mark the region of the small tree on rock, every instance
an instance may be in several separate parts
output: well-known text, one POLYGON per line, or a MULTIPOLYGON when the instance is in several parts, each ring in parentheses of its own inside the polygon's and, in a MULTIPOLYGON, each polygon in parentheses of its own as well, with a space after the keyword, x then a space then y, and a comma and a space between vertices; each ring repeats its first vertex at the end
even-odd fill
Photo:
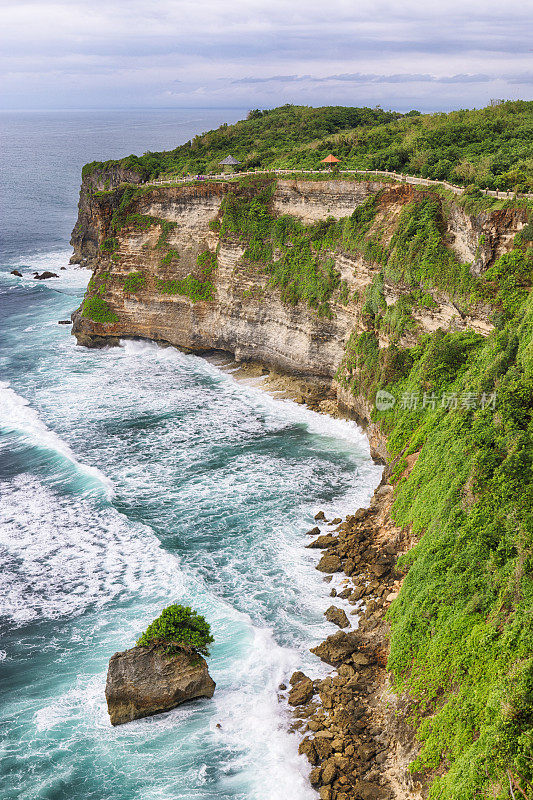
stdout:
POLYGON ((189 607, 173 604, 162 611, 159 617, 155 619, 137 641, 137 646, 150 646, 167 645, 167 653, 175 653, 181 650, 189 653, 196 652, 209 657, 209 651, 208 647, 214 640, 211 634, 210 626, 203 616, 194 611, 189 607))

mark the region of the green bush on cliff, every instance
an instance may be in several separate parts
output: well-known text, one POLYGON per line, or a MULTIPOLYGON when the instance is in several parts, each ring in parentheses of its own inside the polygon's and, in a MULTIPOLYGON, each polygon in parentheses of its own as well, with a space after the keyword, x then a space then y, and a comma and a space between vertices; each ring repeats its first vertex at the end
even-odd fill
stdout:
POLYGON ((159 617, 155 619, 137 641, 137 645, 146 647, 154 645, 165 646, 168 653, 174 653, 182 650, 196 652, 209 657, 209 645, 214 641, 209 624, 204 617, 189 607, 173 604, 162 611, 159 617))
POLYGON ((171 265, 172 261, 180 259, 180 252, 174 249, 169 249, 161 261, 161 266, 166 266, 171 265))
POLYGON ((212 301, 215 297, 215 287, 212 281, 212 276, 217 266, 217 255, 208 249, 199 253, 197 257, 197 264, 200 270, 199 277, 191 274, 182 279, 158 279, 156 283, 157 290, 164 294, 188 296, 192 302, 205 301, 212 301))
POLYGON ((135 293, 141 290, 145 287, 146 283, 146 275, 142 272, 134 272, 127 275, 123 280, 123 290, 127 293, 135 293))
POLYGON ((270 275, 271 283, 280 288, 283 301, 293 305, 302 302, 317 310, 320 316, 332 317, 329 301, 340 284, 340 276, 334 268, 334 262, 328 251, 328 244, 335 239, 327 236, 335 220, 308 226, 289 216, 275 217, 270 210, 270 203, 275 186, 274 182, 257 181, 239 189, 240 193, 232 193, 224 200, 221 224, 221 236, 236 235, 246 246, 243 258, 270 275))
POLYGON ((96 322, 103 323, 112 323, 118 321, 118 317, 105 300, 100 295, 96 295, 91 297, 87 297, 84 301, 82 307, 82 316, 90 319, 96 322))
POLYGON ((390 245, 390 256, 386 265, 386 273, 394 282, 403 281, 414 287, 432 287, 446 291, 453 298, 469 298, 478 288, 478 282, 471 273, 468 264, 461 264, 454 252, 445 246, 443 235, 445 229, 440 199, 434 195, 408 205, 401 214, 397 229, 392 238, 390 245))
POLYGON ((190 274, 183 279, 175 280, 165 280, 159 279, 156 284, 158 291, 164 294, 173 295, 177 294, 188 297, 193 302, 214 300, 215 294, 215 288, 212 282, 205 280, 201 280, 190 274))
POLYGON ((109 237, 104 239, 100 247, 101 251, 107 253, 113 253, 117 250, 119 245, 118 241, 115 237, 109 237))

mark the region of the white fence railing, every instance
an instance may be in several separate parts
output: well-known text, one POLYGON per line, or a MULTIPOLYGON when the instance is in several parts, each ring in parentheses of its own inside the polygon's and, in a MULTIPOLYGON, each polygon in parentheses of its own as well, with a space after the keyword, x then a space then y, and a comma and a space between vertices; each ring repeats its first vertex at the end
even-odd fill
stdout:
MULTIPOLYGON (((223 173, 192 176, 162 178, 147 182, 148 185, 165 186, 184 183, 199 182, 206 180, 236 180, 245 175, 276 174, 315 174, 323 176, 328 174, 328 170, 276 169, 262 169, 236 173, 223 173)), ((374 176, 384 176, 396 179, 400 182, 426 186, 439 185, 458 195, 463 194, 465 188, 442 181, 435 180, 393 172, 378 170, 339 170, 340 174, 354 174, 374 176)), ((486 189, 480 189, 483 194, 500 199, 522 198, 533 199, 533 193, 517 193, 510 191, 498 191, 486 189)))

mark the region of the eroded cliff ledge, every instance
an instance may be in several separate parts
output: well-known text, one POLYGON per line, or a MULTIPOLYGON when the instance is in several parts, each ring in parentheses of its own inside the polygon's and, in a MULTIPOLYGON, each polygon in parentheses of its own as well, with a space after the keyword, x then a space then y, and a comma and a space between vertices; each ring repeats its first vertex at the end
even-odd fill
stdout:
MULTIPOLYGON (((239 359, 256 359, 282 369, 332 378, 343 358, 346 343, 352 331, 365 331, 363 310, 367 291, 383 267, 362 251, 349 251, 342 241, 334 243, 327 255, 333 262, 330 267, 338 274, 337 286, 328 299, 327 313, 304 302, 289 303, 263 262, 248 258, 246 238, 233 231, 219 231, 225 198, 235 195, 251 204, 264 185, 260 180, 248 187, 221 183, 166 188, 125 185, 102 191, 93 184, 82 188, 79 219, 73 234, 74 260, 95 270, 89 291, 95 292, 108 314, 90 308, 75 314, 73 333, 81 344, 97 346, 127 336, 163 341, 196 352, 218 349, 231 352, 239 359), (201 257, 207 253, 213 254, 213 263, 207 280, 203 279, 201 257), (210 294, 203 297, 193 291, 198 283, 209 283, 210 294), (186 280, 197 282, 193 287, 182 285, 186 280)), ((288 215, 311 227, 327 220, 347 218, 370 197, 380 195, 367 239, 379 237, 384 247, 389 245, 404 207, 428 195, 405 185, 393 186, 373 182, 277 180, 267 206, 274 217, 288 215)), ((445 235, 452 247, 473 263, 472 271, 481 271, 511 245, 512 237, 526 219, 520 211, 488 214, 473 219, 455 208, 445 235)), ((442 328, 458 330, 467 327, 485 334, 493 328, 485 312, 463 312, 444 291, 432 291, 433 302, 413 308, 410 328, 401 332, 400 341, 405 345, 415 342, 420 332, 442 328)), ((382 293, 387 306, 393 307, 408 288, 385 279, 382 293)), ((380 344, 386 346, 391 338, 385 329, 379 334, 380 344)))

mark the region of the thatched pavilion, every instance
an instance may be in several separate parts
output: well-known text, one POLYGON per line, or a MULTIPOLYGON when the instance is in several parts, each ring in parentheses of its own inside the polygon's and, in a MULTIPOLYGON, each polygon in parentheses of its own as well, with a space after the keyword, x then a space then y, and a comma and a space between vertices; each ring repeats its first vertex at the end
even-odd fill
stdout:
POLYGON ((234 156, 229 155, 226 158, 219 162, 220 165, 224 167, 224 172, 233 172, 235 167, 240 165, 242 163, 233 157, 234 156))

